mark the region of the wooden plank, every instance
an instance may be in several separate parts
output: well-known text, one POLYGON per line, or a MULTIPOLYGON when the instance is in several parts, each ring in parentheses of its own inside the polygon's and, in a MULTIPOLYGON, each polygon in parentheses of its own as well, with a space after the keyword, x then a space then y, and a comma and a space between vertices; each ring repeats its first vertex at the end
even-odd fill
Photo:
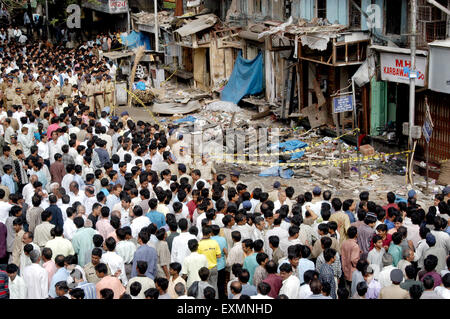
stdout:
POLYGON ((256 120, 267 116, 273 113, 272 112, 270 109, 270 107, 267 107, 264 111, 254 115, 251 118, 251 120, 256 120))

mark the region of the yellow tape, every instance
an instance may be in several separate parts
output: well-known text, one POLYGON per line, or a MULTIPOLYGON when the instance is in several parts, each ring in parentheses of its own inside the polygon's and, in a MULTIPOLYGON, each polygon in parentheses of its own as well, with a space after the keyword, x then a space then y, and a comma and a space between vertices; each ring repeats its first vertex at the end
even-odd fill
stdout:
POLYGON ((156 119, 153 113, 135 94, 131 92, 127 89, 125 89, 129 95, 134 98, 137 102, 143 106, 147 112, 149 112, 151 116, 155 123, 156 123, 161 126, 160 122, 156 119))
POLYGON ((323 160, 311 162, 293 163, 277 163, 275 164, 267 162, 255 161, 235 160, 231 160, 224 158, 221 162, 227 163, 231 163, 244 164, 258 166, 268 166, 272 167, 276 166, 285 167, 301 167, 312 166, 339 165, 337 164, 356 162, 359 160, 364 161, 375 159, 383 159, 389 156, 399 155, 404 154, 408 154, 412 152, 410 149, 406 151, 396 152, 392 153, 378 154, 372 156, 356 157, 334 160, 327 160, 323 161, 323 160))
POLYGON ((357 128, 350 131, 330 140, 321 142, 315 143, 307 147, 298 149, 291 151, 287 151, 278 153, 252 154, 228 154, 212 153, 208 154, 212 157, 214 157, 214 155, 223 156, 232 156, 236 157, 240 156, 244 156, 251 157, 249 156, 263 157, 278 156, 292 154, 297 153, 303 151, 308 151, 318 146, 330 143, 331 142, 338 140, 343 137, 347 135, 354 134, 354 132, 359 131, 359 128, 357 128))

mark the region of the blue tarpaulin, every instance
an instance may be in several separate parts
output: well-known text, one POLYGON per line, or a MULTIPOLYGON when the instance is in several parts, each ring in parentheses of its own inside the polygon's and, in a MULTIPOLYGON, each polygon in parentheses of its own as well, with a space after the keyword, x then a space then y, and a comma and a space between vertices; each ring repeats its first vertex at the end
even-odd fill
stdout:
POLYGON ((263 57, 261 51, 257 57, 252 60, 247 60, 242 57, 242 53, 240 51, 236 61, 231 76, 222 92, 221 100, 232 102, 236 104, 245 96, 251 94, 259 94, 263 89, 263 57))
POLYGON ((196 118, 190 115, 189 116, 173 121, 174 124, 176 124, 188 122, 195 122, 196 120, 196 118))
POLYGON ((290 169, 283 170, 282 168, 278 166, 273 166, 275 167, 271 167, 265 170, 258 175, 261 177, 269 177, 271 176, 278 177, 278 176, 285 179, 291 179, 294 174, 294 172, 290 169))
POLYGON ((146 51, 147 50, 151 50, 150 41, 150 37, 142 32, 140 32, 132 31, 131 33, 125 36, 126 35, 121 35, 122 42, 124 46, 126 46, 130 48, 135 48, 139 46, 145 46, 146 51))
MULTIPOLYGON (((291 140, 281 143, 272 145, 271 148, 279 149, 281 153, 282 152, 291 151, 303 148, 308 146, 308 144, 299 140, 291 140)), ((294 153, 290 154, 291 156, 290 160, 294 159, 298 159, 301 158, 304 154, 306 152, 302 151, 301 151, 294 153)))

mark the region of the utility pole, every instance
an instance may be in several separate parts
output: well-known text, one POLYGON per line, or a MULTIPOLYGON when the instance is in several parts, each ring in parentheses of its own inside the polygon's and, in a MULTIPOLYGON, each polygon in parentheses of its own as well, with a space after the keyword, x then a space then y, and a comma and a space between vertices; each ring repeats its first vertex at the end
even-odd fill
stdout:
POLYGON ((47 39, 51 38, 50 37, 49 28, 49 24, 48 7, 48 0, 46 0, 45 3, 45 10, 46 14, 45 12, 46 17, 45 22, 46 25, 47 39))
POLYGON ((158 19, 158 15, 157 0, 154 0, 154 5, 155 23, 154 27, 155 29, 155 51, 158 52, 159 52, 159 32, 158 19))
MULTIPOLYGON (((410 78, 410 86, 409 109, 409 140, 408 144, 410 149, 411 149, 413 145, 412 128, 413 130, 415 111, 415 83, 417 75, 416 68, 416 26, 417 4, 417 0, 411 0, 411 36, 410 47, 411 55, 410 78)), ((415 154, 411 154, 412 157, 415 154)))

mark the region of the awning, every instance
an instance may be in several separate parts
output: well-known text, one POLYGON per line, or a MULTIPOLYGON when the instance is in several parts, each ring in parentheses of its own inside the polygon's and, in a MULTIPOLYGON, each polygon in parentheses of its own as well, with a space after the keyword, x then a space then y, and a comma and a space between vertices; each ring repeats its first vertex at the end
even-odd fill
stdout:
POLYGON ((191 35, 203 30, 207 29, 213 26, 217 23, 218 19, 218 17, 213 14, 209 14, 205 15, 199 16, 196 19, 189 22, 182 27, 174 31, 181 35, 182 37, 191 35))
POLYGON ((108 58, 109 59, 113 60, 128 57, 133 56, 136 54, 132 51, 124 52, 112 51, 110 52, 105 52, 104 51, 103 56, 108 58))
POLYGON ((86 1, 82 3, 82 7, 91 9, 97 11, 106 13, 111 14, 120 14, 127 13, 128 11, 128 0, 97 0, 93 1, 86 1))
MULTIPOLYGON (((394 47, 383 46, 375 45, 370 45, 369 48, 377 51, 393 53, 400 54, 411 54, 411 50, 409 49, 394 47)), ((420 50, 416 50, 416 55, 419 55, 428 56, 428 51, 420 50)))

